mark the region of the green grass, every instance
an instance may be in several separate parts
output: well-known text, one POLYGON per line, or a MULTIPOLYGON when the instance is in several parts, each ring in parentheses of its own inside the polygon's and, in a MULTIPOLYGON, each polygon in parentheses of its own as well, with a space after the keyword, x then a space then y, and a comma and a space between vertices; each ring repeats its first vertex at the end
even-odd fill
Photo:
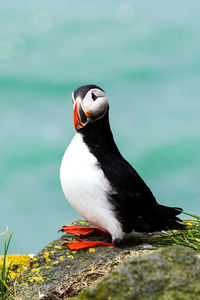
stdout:
POLYGON ((3 246, 3 250, 1 251, 3 256, 3 262, 1 267, 0 268, 0 300, 4 300, 6 298, 5 294, 8 289, 11 292, 9 289, 7 284, 10 278, 9 274, 11 265, 7 266, 6 261, 8 250, 10 243, 12 235, 12 232, 8 238, 8 232, 7 228, 5 233, 0 234, 1 238, 4 236, 3 246))
POLYGON ((189 216, 193 218, 190 220, 186 220, 185 222, 188 226, 187 230, 176 232, 172 231, 171 236, 173 240, 175 245, 179 245, 191 248, 195 250, 200 251, 200 217, 196 215, 184 212, 184 214, 189 216))
POLYGON ((174 230, 170 231, 166 234, 155 238, 154 242, 158 245, 164 246, 177 245, 191 248, 192 249, 198 251, 200 251, 200 217, 196 215, 187 213, 188 212, 182 212, 186 215, 192 217, 192 219, 186 220, 184 220, 184 222, 187 226, 187 230, 174 230))

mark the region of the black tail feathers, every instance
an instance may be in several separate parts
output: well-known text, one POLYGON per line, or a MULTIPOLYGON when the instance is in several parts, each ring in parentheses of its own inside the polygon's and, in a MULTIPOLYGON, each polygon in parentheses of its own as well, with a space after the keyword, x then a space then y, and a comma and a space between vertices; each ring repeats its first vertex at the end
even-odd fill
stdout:
POLYGON ((159 215, 165 217, 174 217, 178 215, 183 212, 182 208, 174 207, 170 207, 159 204, 157 204, 155 212, 159 215))
POLYGON ((148 219, 149 226, 150 224, 151 231, 170 230, 184 230, 188 227, 182 222, 182 220, 176 216, 183 212, 183 210, 181 208, 173 207, 168 207, 163 205, 157 204, 156 209, 152 211, 152 217, 148 219))
POLYGON ((183 223, 181 219, 177 217, 183 210, 181 208, 175 207, 169 207, 156 203, 156 205, 152 206, 145 210, 143 210, 143 213, 139 215, 134 215, 130 218, 127 218, 125 222, 124 223, 124 231, 128 233, 134 230, 138 232, 153 232, 165 230, 183 230, 187 229, 187 226, 183 223))

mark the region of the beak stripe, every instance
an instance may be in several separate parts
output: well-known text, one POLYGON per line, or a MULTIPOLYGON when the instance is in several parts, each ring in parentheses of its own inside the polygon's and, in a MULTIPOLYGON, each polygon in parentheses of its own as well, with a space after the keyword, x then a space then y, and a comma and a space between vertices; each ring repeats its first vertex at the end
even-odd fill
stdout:
POLYGON ((78 102, 75 103, 74 112, 74 125, 77 130, 79 123, 78 119, 77 108, 78 102))
POLYGON ((87 123, 88 122, 87 117, 79 101, 77 100, 76 100, 74 108, 74 125, 76 130, 78 130, 84 127, 87 123))
POLYGON ((81 105, 78 106, 78 111, 81 121, 81 123, 85 124, 87 122, 87 118, 84 111, 83 110, 81 105))

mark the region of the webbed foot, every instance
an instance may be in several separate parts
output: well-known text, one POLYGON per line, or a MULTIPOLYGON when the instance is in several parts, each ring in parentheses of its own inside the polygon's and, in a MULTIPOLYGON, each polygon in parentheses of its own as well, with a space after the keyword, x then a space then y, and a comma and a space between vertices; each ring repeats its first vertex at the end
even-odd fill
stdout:
POLYGON ((111 235, 106 231, 97 227, 90 227, 74 226, 64 226, 59 230, 62 232, 70 233, 75 235, 83 237, 83 236, 87 236, 92 234, 109 235, 111 235))

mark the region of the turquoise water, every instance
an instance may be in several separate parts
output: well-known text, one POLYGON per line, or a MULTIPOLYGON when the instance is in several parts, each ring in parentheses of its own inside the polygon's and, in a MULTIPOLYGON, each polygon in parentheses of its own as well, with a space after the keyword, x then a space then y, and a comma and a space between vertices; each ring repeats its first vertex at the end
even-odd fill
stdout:
POLYGON ((71 92, 80 85, 91 83, 101 86, 109 95, 111 124, 116 141, 121 151, 143 177, 154 193, 160 203, 179 206, 192 213, 200 214, 200 157, 199 153, 200 145, 200 53, 199 16, 200 2, 196 0, 191 4, 187 0, 173 1, 102 1, 98 3, 93 1, 13 1, 1 1, 0 22, 0 123, 1 130, 0 150, 0 233, 8 226, 10 232, 14 231, 10 253, 35 253, 52 240, 60 236, 57 232, 62 225, 69 224, 80 216, 70 206, 65 199, 60 186, 59 177, 59 168, 63 153, 74 135, 71 92))

